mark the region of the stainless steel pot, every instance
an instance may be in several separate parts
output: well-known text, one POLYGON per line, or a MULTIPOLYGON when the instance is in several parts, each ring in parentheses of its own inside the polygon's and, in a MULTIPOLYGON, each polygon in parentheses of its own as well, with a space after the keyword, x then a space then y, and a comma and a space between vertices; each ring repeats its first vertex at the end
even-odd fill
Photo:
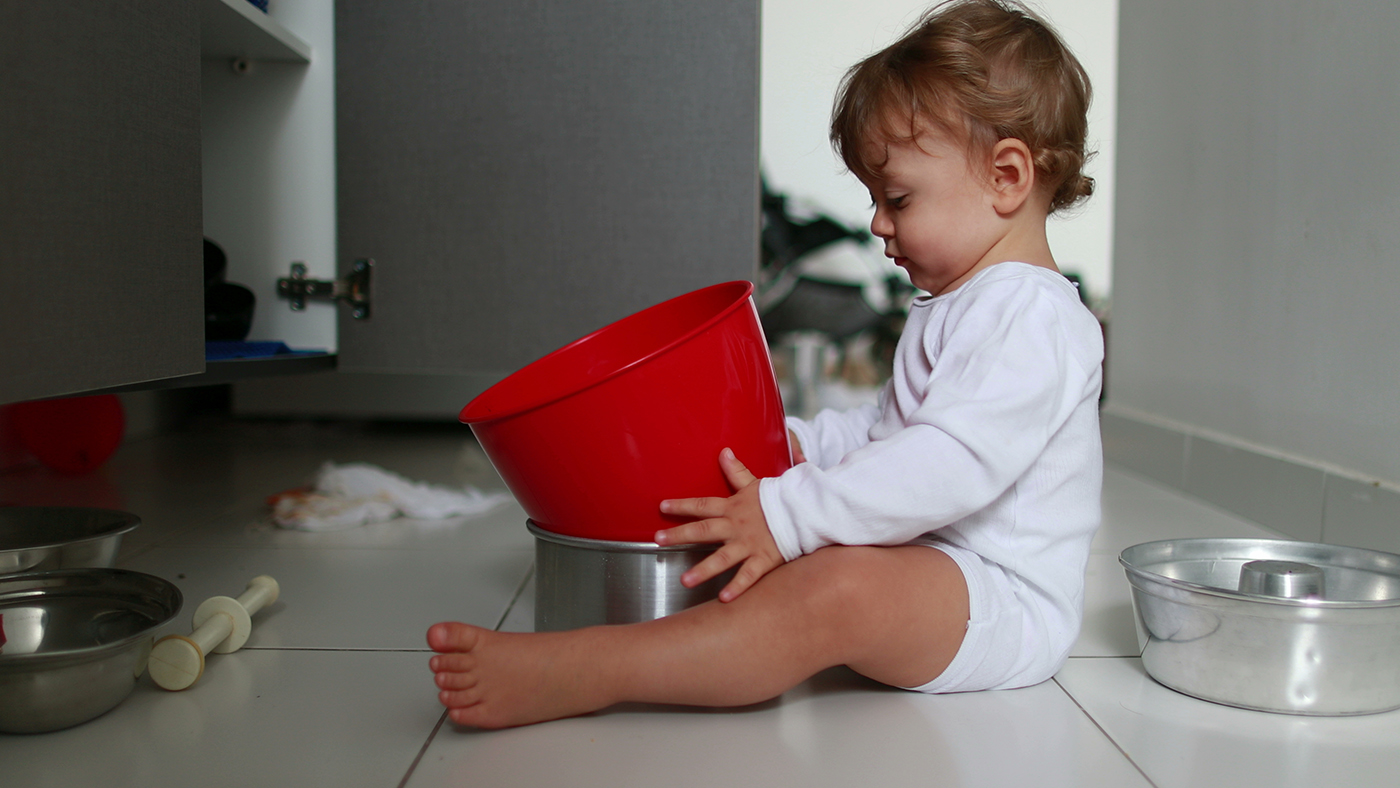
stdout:
POLYGON ((61 729, 85 722, 115 707, 131 692, 150 655, 153 631, 170 621, 181 609, 182 593, 172 584, 155 576, 119 569, 74 569, 0 576, 0 704, 0 733, 35 733, 61 729))
POLYGON ((1227 705, 1272 712, 1326 716, 1368 714, 1400 708, 1400 556, 1363 549, 1293 541, 1253 539, 1182 539, 1139 544, 1124 550, 1120 558, 1131 586, 1144 668, 1158 682, 1186 694, 1227 705))
POLYGON ((138 526, 141 518, 127 512, 92 508, 58 507, 0 507, 0 576, 21 572, 82 567, 110 567, 115 563, 122 536, 138 526))
POLYGON ((717 545, 660 546, 654 543, 595 540, 566 536, 544 530, 531 521, 526 524, 536 539, 536 582, 535 631, 559 631, 594 625, 632 623, 656 619, 718 597, 718 593, 734 574, 732 570, 694 588, 684 588, 679 577, 714 551, 717 545))

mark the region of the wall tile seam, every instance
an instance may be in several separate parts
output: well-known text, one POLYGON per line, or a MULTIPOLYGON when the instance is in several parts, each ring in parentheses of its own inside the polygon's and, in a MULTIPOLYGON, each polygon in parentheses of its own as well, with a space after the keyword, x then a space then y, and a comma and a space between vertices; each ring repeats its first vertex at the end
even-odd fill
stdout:
POLYGON ((1192 438, 1199 438, 1217 443, 1232 449, 1245 451, 1265 458, 1284 462, 1323 473, 1326 478, 1333 477, 1377 488, 1400 496, 1400 481, 1384 480, 1330 463, 1307 458, 1221 432, 1177 421, 1158 415, 1107 402, 1102 410, 1103 414, 1125 419, 1178 434, 1184 439, 1181 476, 1184 484, 1187 468, 1190 462, 1190 444, 1192 438))
POLYGON ((1140 419, 1136 413, 1125 414, 1121 410, 1104 414, 1126 425, 1138 425, 1171 436, 1172 449, 1159 443, 1152 447, 1129 438, 1120 457, 1109 447, 1119 441, 1106 441, 1107 460, 1123 463, 1131 470, 1143 470, 1135 465, 1144 450, 1162 456, 1175 455, 1180 464, 1181 484, 1148 474, 1156 481, 1183 494, 1247 519, 1286 538, 1366 548, 1400 553, 1400 518, 1393 515, 1400 507, 1400 494, 1392 486, 1363 477, 1321 469, 1318 465, 1244 448, 1197 434, 1202 444, 1207 442, 1243 453, 1238 462, 1243 465, 1256 464, 1260 459, 1293 467, 1318 481, 1318 488, 1305 496, 1317 509, 1288 525, 1261 521, 1259 515, 1268 510, 1273 495, 1267 486, 1243 497, 1217 496, 1190 483, 1193 439, 1180 425, 1160 419, 1140 419), (1347 513, 1348 506, 1358 495, 1365 499, 1364 511, 1347 513))
POLYGON ((1199 436, 1183 435, 1185 461, 1182 493, 1232 513, 1288 538, 1314 542, 1321 541, 1326 504, 1327 473, 1312 467, 1287 461, 1199 436), (1306 490, 1288 485, 1269 469, 1281 467, 1301 472, 1311 481, 1306 490), (1294 508, 1279 509, 1281 500, 1292 497, 1294 508), (1229 480, 1225 488, 1218 486, 1219 479, 1229 480), (1222 465, 1220 450, 1228 460, 1222 465), (1265 475, 1262 479, 1258 474, 1262 469, 1265 475), (1198 443, 1204 451, 1196 451, 1198 443))

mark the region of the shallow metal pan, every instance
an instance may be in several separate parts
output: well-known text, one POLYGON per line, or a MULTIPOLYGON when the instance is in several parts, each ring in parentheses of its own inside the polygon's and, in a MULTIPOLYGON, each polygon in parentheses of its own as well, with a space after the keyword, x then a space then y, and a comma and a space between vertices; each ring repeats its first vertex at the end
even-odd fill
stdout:
POLYGON ((1365 549, 1283 540, 1247 539, 1185 539, 1145 543, 1128 548, 1119 556, 1131 586, 1144 668, 1158 682, 1189 695, 1238 707, 1293 714, 1331 716, 1375 713, 1400 708, 1400 556, 1365 549), (1261 588, 1292 589, 1296 597, 1260 592, 1261 588), (1291 583, 1293 574, 1318 583, 1291 583))
POLYGON ((94 508, 66 507, 0 507, 0 576, 21 572, 82 567, 110 567, 115 563, 122 536, 140 525, 140 517, 127 512, 94 508))
POLYGON ((149 657, 153 632, 177 615, 183 600, 178 587, 158 577, 122 569, 89 568, 28 573, 0 577, 0 733, 34 733, 56 730, 85 722, 115 707, 131 692, 149 657))

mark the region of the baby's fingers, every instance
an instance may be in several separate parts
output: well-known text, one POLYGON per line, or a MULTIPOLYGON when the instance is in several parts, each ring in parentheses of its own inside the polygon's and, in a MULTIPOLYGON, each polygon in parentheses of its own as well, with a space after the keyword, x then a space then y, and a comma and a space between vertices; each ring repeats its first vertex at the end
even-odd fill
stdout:
MULTIPOLYGON (((655 541, 660 545, 700 544, 725 541, 729 536, 718 527, 723 521, 712 519, 704 519, 682 524, 672 528, 659 531, 654 536, 655 541)), ((675 512, 667 508, 663 505, 662 511, 670 514, 675 512)))
POLYGON ((700 498, 671 499, 663 500, 660 504, 660 511, 664 514, 676 516, 701 518, 721 516, 724 512, 727 499, 715 497, 704 497, 700 498))
POLYGON ((688 588, 693 588, 723 573, 738 563, 741 558, 736 558, 731 555, 734 551, 731 546, 726 545, 717 550, 682 575, 681 584, 688 588))
POLYGON ((775 562, 760 555, 755 554, 745 561, 733 578, 720 592, 719 597, 720 601, 726 603, 731 602, 750 588, 763 576, 777 566, 779 562, 775 562))
POLYGON ((741 490, 758 480, 735 455, 731 449, 726 448, 721 451, 719 461, 727 480, 735 491, 741 490))

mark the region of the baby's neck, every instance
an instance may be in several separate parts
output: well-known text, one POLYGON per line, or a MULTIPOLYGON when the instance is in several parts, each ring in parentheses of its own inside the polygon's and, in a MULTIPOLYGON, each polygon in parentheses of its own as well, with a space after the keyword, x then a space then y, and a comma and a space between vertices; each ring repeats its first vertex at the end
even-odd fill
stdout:
POLYGON ((1058 271, 1048 240, 1046 212, 1037 205, 1027 203, 1017 214, 1009 218, 1007 232, 991 251, 997 259, 989 262, 1017 261, 1058 271))
POLYGON ((982 270, 1002 262, 1019 262, 1048 269, 1058 273, 1059 269, 1050 250, 1043 218, 1040 222, 1028 221, 1012 222, 1007 232, 988 251, 979 262, 941 292, 948 293, 960 287, 982 270))

